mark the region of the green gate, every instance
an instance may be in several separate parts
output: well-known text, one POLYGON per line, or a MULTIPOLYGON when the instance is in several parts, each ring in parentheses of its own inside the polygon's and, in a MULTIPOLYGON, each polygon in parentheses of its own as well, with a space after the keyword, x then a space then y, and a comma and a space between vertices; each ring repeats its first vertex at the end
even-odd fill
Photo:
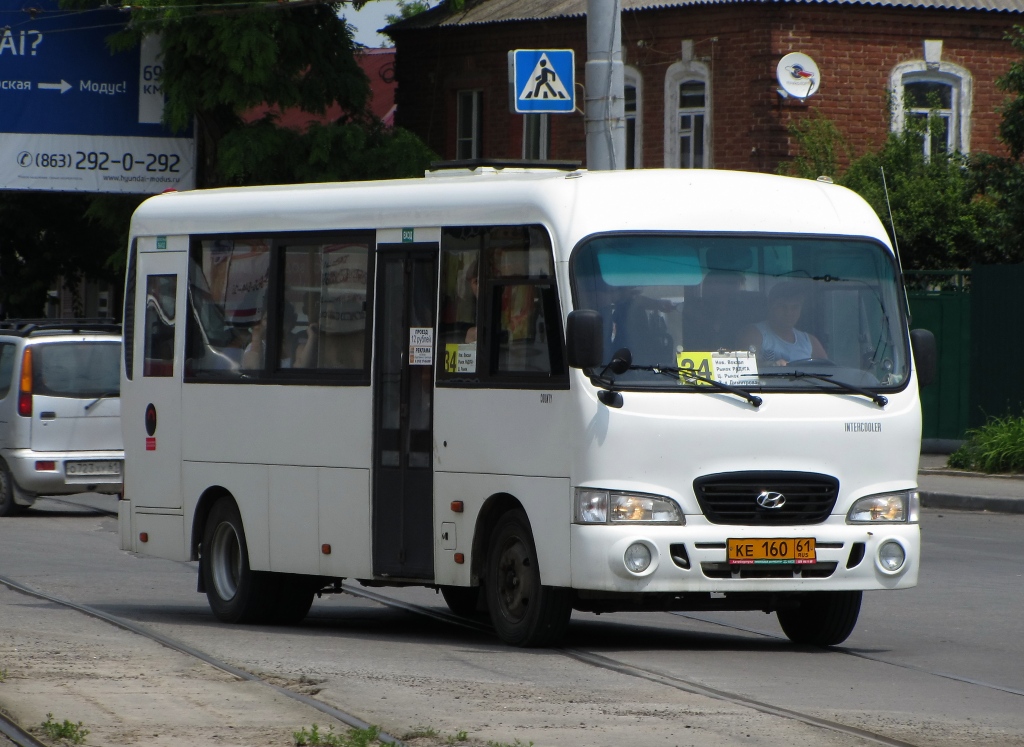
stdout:
POLYGON ((977 423, 969 422, 973 404, 970 399, 971 385, 971 305, 973 280, 971 271, 908 271, 904 273, 911 318, 911 329, 928 329, 935 335, 938 349, 938 375, 935 383, 921 389, 923 421, 922 438, 936 440, 962 440, 966 429, 977 423))

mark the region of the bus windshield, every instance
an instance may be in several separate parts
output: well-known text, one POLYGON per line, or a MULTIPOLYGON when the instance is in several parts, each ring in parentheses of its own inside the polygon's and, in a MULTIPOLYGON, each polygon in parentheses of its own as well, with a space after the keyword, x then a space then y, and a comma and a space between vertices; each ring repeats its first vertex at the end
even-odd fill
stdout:
POLYGON ((576 249, 571 262, 575 308, 597 310, 603 318, 605 359, 624 348, 630 350, 632 368, 613 377, 617 388, 708 388, 707 379, 738 387, 814 391, 852 387, 874 391, 901 388, 909 376, 909 354, 905 336, 902 295, 894 259, 883 245, 866 239, 761 236, 629 235, 594 236, 576 249))

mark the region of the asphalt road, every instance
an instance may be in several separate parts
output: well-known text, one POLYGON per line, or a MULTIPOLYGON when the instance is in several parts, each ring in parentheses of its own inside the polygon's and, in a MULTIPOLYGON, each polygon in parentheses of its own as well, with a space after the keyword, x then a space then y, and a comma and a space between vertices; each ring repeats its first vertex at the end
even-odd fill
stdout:
MULTIPOLYGON (((527 651, 506 648, 490 635, 432 621, 345 594, 318 600, 303 625, 280 629, 226 626, 216 622, 195 586, 195 565, 139 557, 117 550, 116 521, 78 513, 65 503, 44 502, 28 516, 0 520, 0 576, 140 623, 242 668, 303 691, 400 736, 420 727, 445 735, 465 731, 480 742, 618 746, 625 743, 680 745, 872 745, 871 737, 833 732, 785 714, 786 710, 919 746, 976 744, 1003 747, 1024 744, 1024 516, 932 510, 923 513, 924 557, 920 586, 910 591, 867 593, 857 629, 844 645, 828 652, 791 646, 772 617, 759 613, 618 614, 598 616, 575 613, 563 650, 527 651), (743 700, 780 709, 777 715, 745 706, 743 700), (723 692, 725 699, 699 694, 700 687, 723 692)), ((380 593, 444 610, 440 597, 425 589, 378 589, 380 593)))

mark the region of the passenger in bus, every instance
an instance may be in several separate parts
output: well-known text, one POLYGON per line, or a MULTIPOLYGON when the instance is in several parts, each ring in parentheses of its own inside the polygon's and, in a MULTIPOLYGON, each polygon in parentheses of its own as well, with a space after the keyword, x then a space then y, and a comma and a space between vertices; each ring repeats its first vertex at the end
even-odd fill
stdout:
POLYGON ((800 319, 806 297, 806 291, 800 281, 783 281, 770 290, 768 300, 768 318, 746 328, 741 338, 741 347, 755 351, 759 365, 784 366, 794 361, 810 359, 824 359, 828 357, 823 345, 815 336, 796 327, 800 319))

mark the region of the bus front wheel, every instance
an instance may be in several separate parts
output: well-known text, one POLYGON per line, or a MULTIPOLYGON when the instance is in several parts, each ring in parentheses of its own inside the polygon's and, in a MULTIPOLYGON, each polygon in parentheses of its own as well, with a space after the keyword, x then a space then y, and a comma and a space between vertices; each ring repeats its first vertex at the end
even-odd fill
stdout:
POLYGON ((536 647, 555 644, 560 640, 568 624, 571 614, 571 597, 567 589, 542 585, 535 544, 526 514, 519 509, 503 514, 494 529, 489 548, 485 593, 490 618, 497 634, 505 642, 515 646, 536 647))
POLYGON ((831 592, 809 592, 801 594, 798 607, 776 610, 777 617, 786 636, 794 643, 825 647, 837 645, 845 641, 852 632, 858 619, 862 598, 862 591, 835 591, 831 592))
POLYGON ((201 571, 209 603, 214 615, 223 622, 234 623, 262 622, 267 619, 275 585, 270 573, 253 571, 249 565, 246 540, 239 510, 231 498, 221 498, 210 511, 203 535, 201 571))

